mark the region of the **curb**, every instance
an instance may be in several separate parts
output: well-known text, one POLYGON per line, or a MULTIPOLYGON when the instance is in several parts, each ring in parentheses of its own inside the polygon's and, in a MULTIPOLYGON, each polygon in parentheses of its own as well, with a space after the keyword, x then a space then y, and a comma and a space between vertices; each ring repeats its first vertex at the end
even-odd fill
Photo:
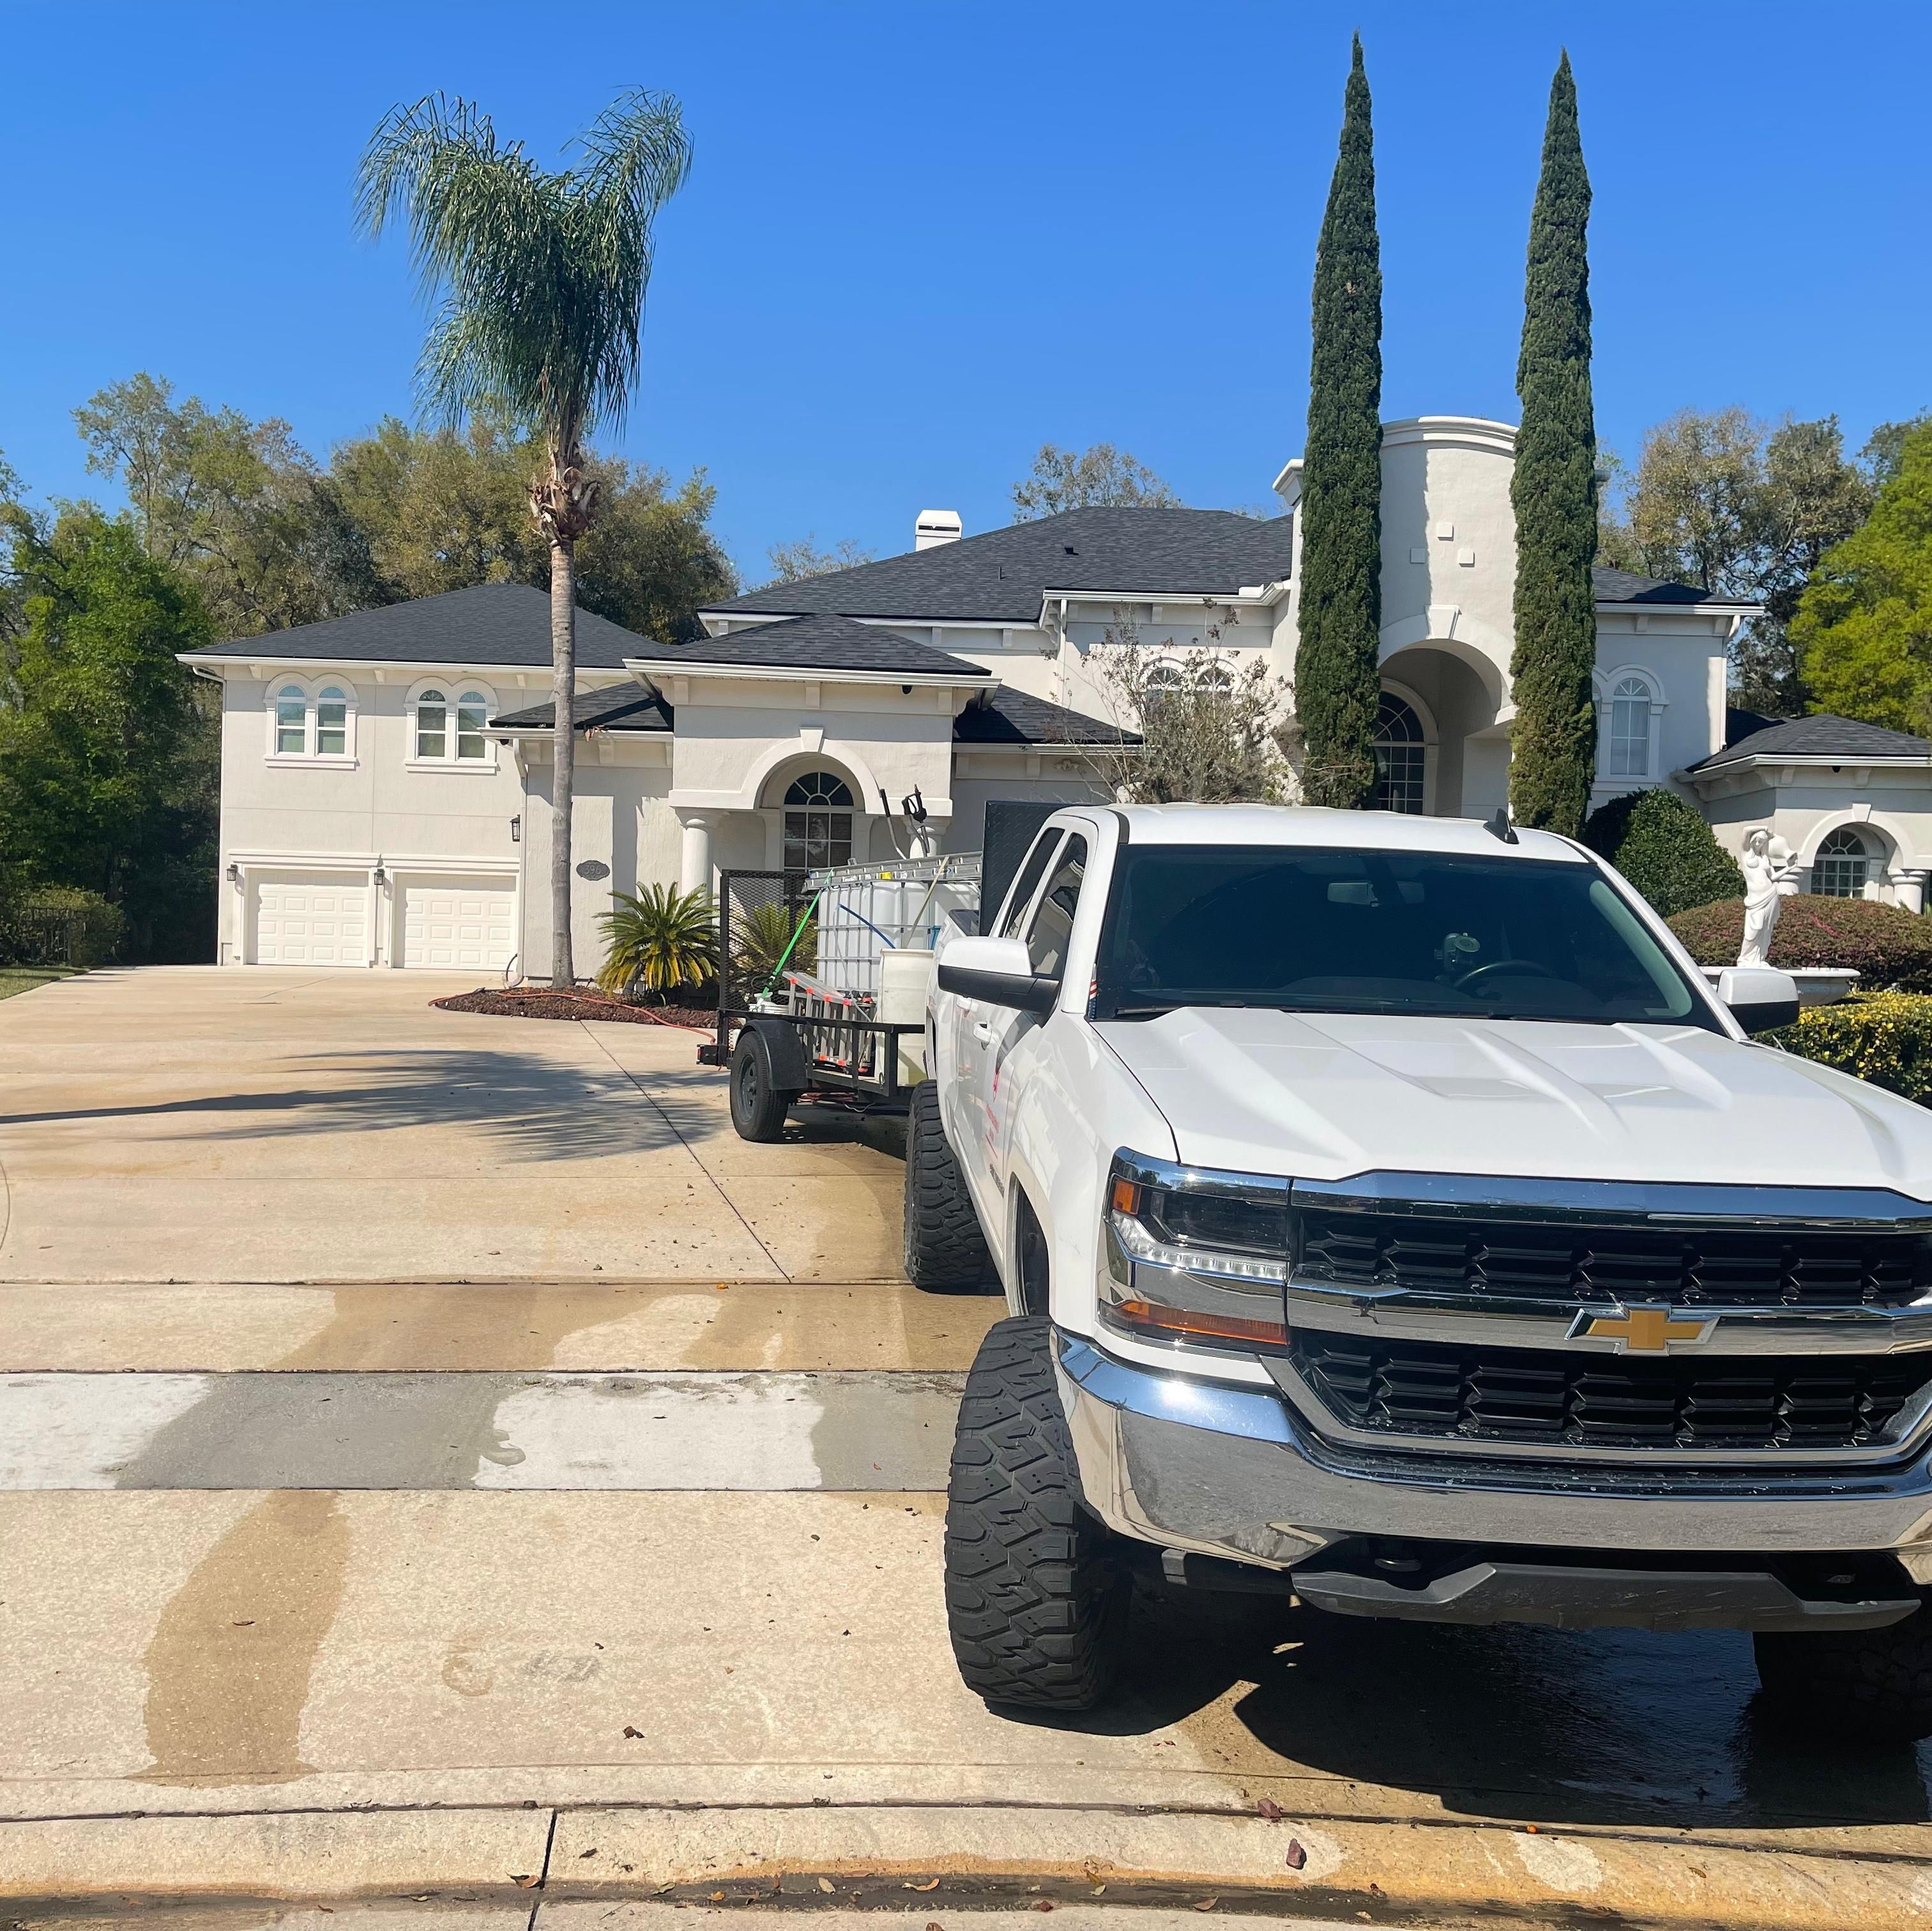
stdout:
POLYGON ((836 1908, 872 1889, 874 1908, 1011 1905, 1016 1889, 1041 1891, 1035 1910, 1110 1897, 1123 1906, 1216 1901, 1225 1910, 1304 1911, 1390 1923, 1444 1911, 1528 1919, 1639 1923, 1680 1931, 1924 1931, 1932 1924, 1932 1858, 1748 1846, 1676 1834, 1526 1828, 1466 1822, 1385 1822, 1162 1810, 885 1804, 322 1812, 35 1820, 0 1824, 0 1900, 364 1899, 436 1893, 556 1902, 654 1897, 836 1908))

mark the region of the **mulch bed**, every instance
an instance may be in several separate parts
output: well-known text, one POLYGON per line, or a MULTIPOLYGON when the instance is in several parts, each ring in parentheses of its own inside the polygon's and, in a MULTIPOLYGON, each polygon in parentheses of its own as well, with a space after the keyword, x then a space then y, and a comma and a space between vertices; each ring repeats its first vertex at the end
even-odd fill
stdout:
POLYGON ((432 1006, 452 1011, 532 1019, 593 1021, 661 1026, 714 1034, 717 1015, 714 1008, 629 1003, 590 989, 563 994, 546 988, 479 989, 476 991, 434 1000, 432 1006))

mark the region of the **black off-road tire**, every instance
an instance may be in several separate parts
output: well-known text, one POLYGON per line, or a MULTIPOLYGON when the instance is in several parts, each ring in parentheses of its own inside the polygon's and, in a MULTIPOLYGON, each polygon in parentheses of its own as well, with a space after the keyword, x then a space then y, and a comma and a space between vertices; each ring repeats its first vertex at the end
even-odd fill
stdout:
POLYGON ((1108 1692, 1120 1661, 1132 1582, 1114 1539, 1084 1506, 1066 1422, 1055 1387, 1048 1321, 1035 1315, 1004 1319, 988 1333, 967 1380, 951 1464, 945 1534, 945 1591, 951 1645, 964 1684, 990 1702, 1072 1712, 1091 1709, 1108 1692))
POLYGON ((732 1122, 740 1137, 752 1141, 772 1142, 782 1139, 789 1107, 796 1095, 777 1087, 769 1044, 757 1030, 748 1027, 742 1030, 730 1060, 728 1084, 732 1122))
POLYGON ((971 1291, 988 1287, 996 1279, 993 1264, 962 1171, 940 1123, 937 1084, 926 1078, 913 1088, 908 1121, 904 1207, 903 1267, 909 1280, 922 1289, 936 1291, 971 1291))
POLYGON ((1880 1630, 1798 1634, 1759 1633, 1754 1639, 1757 1670, 1767 1699, 1781 1717, 1819 1735, 1851 1743, 1904 1743, 1932 1738, 1932 1605, 1901 1621, 1880 1630))

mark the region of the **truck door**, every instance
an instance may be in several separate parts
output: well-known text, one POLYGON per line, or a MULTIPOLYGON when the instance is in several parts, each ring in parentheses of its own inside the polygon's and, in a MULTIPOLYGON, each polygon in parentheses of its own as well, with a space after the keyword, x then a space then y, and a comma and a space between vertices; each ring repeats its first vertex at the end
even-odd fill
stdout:
MULTIPOLYGON (((951 995, 954 1078, 942 1093, 942 1100, 950 1091, 956 1110, 944 1120, 948 1134, 975 1192, 982 1193, 986 1124, 987 1063, 995 1032, 1013 1015, 956 995, 951 995)), ((1062 838, 1061 828, 1048 826, 1040 832, 1000 907, 982 907, 988 936, 1018 937, 1046 871, 1062 838)))
MULTIPOLYGON (((1014 1096, 1023 1090, 1042 1048, 1042 1033, 1057 1020, 1001 1009, 989 1015, 994 1021, 982 1052, 985 1195, 989 1205, 1005 1201, 1014 1096)), ((1073 832, 1055 853, 1051 872, 1024 925, 1024 935, 1035 975, 1057 979, 1064 974, 1088 856, 1087 838, 1073 832)))

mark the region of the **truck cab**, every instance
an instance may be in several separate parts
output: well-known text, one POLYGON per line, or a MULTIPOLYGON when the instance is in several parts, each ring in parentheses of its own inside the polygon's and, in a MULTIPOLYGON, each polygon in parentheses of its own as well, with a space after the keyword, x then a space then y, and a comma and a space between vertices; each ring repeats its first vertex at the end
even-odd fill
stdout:
POLYGON ((1070 808, 1052 816, 980 931, 941 940, 927 1009, 926 1066, 909 1121, 906 1260, 914 1282, 939 1290, 997 1279, 1010 1312, 990 1333, 962 1402, 949 1513, 947 1594, 956 1654, 968 1682, 992 1700, 1080 1708, 1106 1693, 1134 1574, 1176 1587, 1274 1591, 1337 1614, 1413 1620, 1750 1629, 1768 1690, 1819 1720, 1871 1736, 1932 1734, 1932 1115, 1753 1036, 1796 1017, 1792 981, 1762 968, 1706 979, 1628 883, 1574 841, 1493 823, 1256 806, 1070 808))

